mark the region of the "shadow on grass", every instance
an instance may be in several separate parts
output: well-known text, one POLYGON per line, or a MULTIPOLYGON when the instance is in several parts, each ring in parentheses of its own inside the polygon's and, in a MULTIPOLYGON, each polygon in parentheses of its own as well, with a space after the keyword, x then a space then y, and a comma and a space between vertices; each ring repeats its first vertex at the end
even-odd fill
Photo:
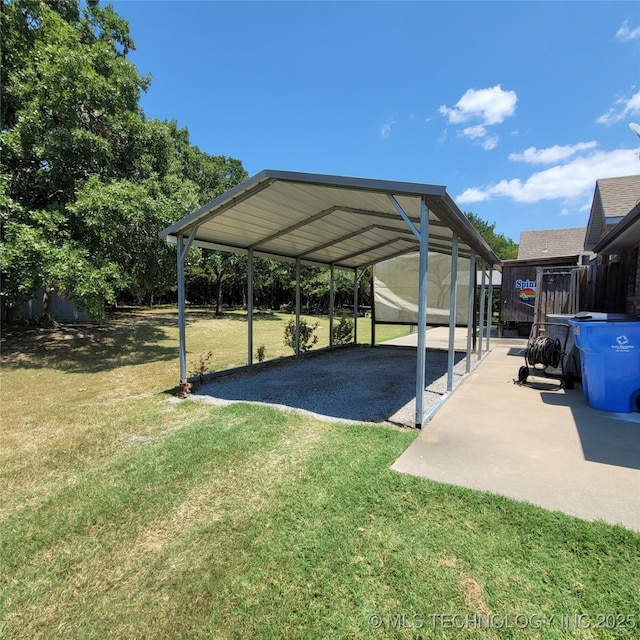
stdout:
POLYGON ((53 329, 14 326, 4 330, 2 342, 2 363, 4 368, 54 368, 73 373, 94 373, 111 370, 118 367, 160 361, 176 360, 177 352, 175 346, 164 346, 157 344, 168 337, 163 325, 165 321, 147 318, 145 322, 121 319, 103 324, 69 324, 53 329))
MULTIPOLYGON (((177 326, 178 316, 178 311, 176 307, 159 308, 140 310, 118 310, 112 313, 112 318, 140 318, 146 321, 153 320, 168 325, 177 326)), ((247 312, 241 310, 223 311, 220 316, 215 314, 215 307, 197 307, 189 306, 186 311, 186 320, 187 324, 192 323, 197 320, 231 320, 245 322, 247 321, 247 312)), ((255 309, 253 314, 254 320, 272 320, 281 321, 283 316, 289 315, 287 314, 270 310, 255 309)))
MULTIPOLYGON (((254 320, 278 321, 282 321, 282 316, 273 311, 265 310, 254 310, 253 316, 254 320)), ((211 316, 211 319, 223 319, 247 322, 247 316, 246 312, 238 313, 240 312, 223 312, 222 316, 211 316)), ((295 317, 292 313, 291 317, 295 317)), ((286 316, 288 314, 281 314, 286 316)))

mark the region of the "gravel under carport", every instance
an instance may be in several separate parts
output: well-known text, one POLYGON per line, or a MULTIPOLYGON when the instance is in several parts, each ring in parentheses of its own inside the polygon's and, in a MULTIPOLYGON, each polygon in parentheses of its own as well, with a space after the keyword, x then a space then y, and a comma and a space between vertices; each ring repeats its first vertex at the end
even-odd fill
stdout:
MULTIPOLYGON (((196 398, 217 404, 231 402, 258 402, 312 413, 321 418, 352 422, 387 422, 409 426, 415 425, 415 396, 416 348, 381 345, 376 347, 362 346, 332 349, 309 353, 297 358, 292 357, 215 377, 206 381, 198 390, 196 398)), ((425 411, 438 402, 446 391, 448 355, 446 351, 428 349, 426 359, 426 378, 425 411)), ((454 389, 465 373, 466 353, 455 352, 454 389)))

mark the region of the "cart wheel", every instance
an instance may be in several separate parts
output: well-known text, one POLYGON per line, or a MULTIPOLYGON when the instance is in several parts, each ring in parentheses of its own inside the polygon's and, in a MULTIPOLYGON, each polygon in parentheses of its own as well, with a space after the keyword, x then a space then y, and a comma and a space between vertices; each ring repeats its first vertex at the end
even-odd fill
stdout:
POLYGON ((568 372, 565 376, 564 387, 569 390, 574 388, 575 380, 575 376, 573 372, 568 372))
POLYGON ((519 383, 526 383, 527 379, 528 379, 529 371, 528 367, 524 366, 522 366, 519 370, 518 375, 518 379, 519 383))

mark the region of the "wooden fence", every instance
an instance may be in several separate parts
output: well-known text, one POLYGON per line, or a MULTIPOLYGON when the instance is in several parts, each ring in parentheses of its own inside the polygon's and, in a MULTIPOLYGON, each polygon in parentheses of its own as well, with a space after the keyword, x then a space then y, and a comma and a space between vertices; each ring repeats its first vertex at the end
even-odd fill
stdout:
POLYGON ((534 317, 536 322, 545 322, 548 314, 574 314, 586 308, 587 267, 574 266, 572 267, 537 267, 537 294, 535 304, 534 317))
POLYGON ((607 263, 609 264, 590 265, 586 276, 585 299, 585 305, 583 309, 602 312, 619 313, 625 312, 625 299, 627 291, 627 265, 620 263, 607 263))

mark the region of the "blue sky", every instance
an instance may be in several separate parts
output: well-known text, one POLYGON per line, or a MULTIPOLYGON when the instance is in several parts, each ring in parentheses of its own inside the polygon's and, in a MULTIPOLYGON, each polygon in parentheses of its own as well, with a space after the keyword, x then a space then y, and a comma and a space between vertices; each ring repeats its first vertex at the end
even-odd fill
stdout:
POLYGON ((237 157, 251 176, 264 168, 376 178, 444 185, 463 211, 471 211, 496 224, 496 230, 518 241, 520 231, 586 226, 596 179, 640 173, 640 140, 627 125, 640 121, 640 2, 244 2, 124 0, 112 2, 117 12, 129 21, 137 50, 129 55, 141 74, 152 74, 151 86, 140 102, 148 116, 175 120, 190 131, 191 142, 207 153, 237 157))

